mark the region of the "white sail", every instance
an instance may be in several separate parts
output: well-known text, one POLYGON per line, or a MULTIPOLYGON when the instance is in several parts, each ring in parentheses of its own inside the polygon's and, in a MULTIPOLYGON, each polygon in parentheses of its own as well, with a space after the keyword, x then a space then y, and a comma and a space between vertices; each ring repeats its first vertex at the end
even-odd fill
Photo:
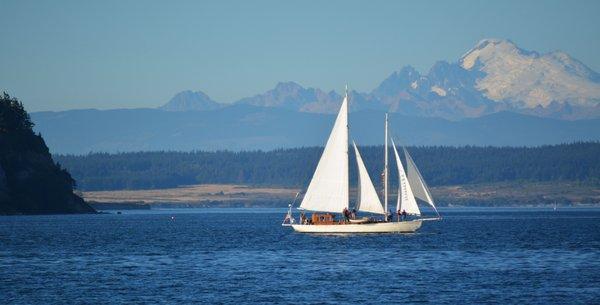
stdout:
POLYGON ((398 193, 396 211, 404 211, 410 215, 421 215, 420 211, 419 209, 410 184, 409 182, 402 164, 393 139, 392 140, 392 144, 395 156, 396 164, 397 164, 399 181, 398 193))
POLYGON ((429 204, 437 211, 433 199, 427 186, 414 162, 408 152, 405 148, 403 148, 406 157, 407 165, 407 172, 408 180, 412 187, 415 197, 424 201, 429 204))
POLYGON ((348 207, 349 200, 348 153, 348 99, 346 95, 343 101, 339 112, 330 135, 311 181, 305 194, 300 207, 302 209, 314 211, 340 213, 343 209, 348 207))
POLYGON ((358 169, 358 200, 355 208, 359 211, 381 214, 385 214, 384 209, 380 201, 374 186, 365 166, 361 156, 355 143, 353 142, 356 158, 358 169))

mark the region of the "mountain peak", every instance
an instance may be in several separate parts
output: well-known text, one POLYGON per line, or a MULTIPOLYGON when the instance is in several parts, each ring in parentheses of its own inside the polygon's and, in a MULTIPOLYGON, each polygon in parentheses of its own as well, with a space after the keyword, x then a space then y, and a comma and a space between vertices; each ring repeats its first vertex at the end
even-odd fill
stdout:
POLYGON ((194 92, 190 90, 186 90, 178 93, 168 102, 164 105, 158 108, 167 111, 200 111, 213 110, 220 107, 220 104, 214 101, 207 95, 201 91, 194 92))
POLYGON ((311 88, 305 88, 296 82, 290 81, 277 83, 274 88, 262 94, 259 94, 252 97, 244 98, 236 102, 238 104, 245 104, 263 107, 281 107, 286 109, 307 112, 331 113, 336 111, 341 99, 339 95, 333 91, 327 93, 319 89, 311 88))
POLYGON ((288 92, 293 91, 297 91, 305 89, 299 84, 295 82, 291 81, 287 81, 285 82, 278 82, 274 90, 279 91, 286 91, 288 92))
POLYGON ((489 46, 494 47, 500 45, 506 45, 511 46, 516 48, 516 45, 509 39, 490 38, 486 38, 479 41, 474 48, 475 49, 482 49, 489 46))
POLYGON ((416 69, 409 65, 403 67, 400 71, 396 71, 391 74, 376 88, 371 92, 376 96, 392 96, 404 91, 408 89, 408 87, 415 83, 421 76, 419 72, 416 69))
POLYGON ((475 47, 470 50, 461 57, 459 61, 460 65, 466 70, 470 70, 474 68, 478 62, 480 63, 495 57, 504 56, 531 56, 536 57, 539 55, 535 52, 531 52, 520 49, 519 47, 510 40, 506 39, 497 39, 491 38, 489 39, 484 39, 478 42, 475 47))

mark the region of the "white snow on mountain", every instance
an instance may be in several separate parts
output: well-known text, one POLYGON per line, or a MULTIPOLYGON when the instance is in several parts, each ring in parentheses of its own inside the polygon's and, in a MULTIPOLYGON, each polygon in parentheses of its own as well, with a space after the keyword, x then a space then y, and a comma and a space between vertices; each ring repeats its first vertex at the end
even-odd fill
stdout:
POLYGON ((485 39, 480 42, 460 59, 459 63, 466 70, 483 72, 485 76, 477 80, 476 88, 491 100, 508 102, 522 107, 531 108, 538 106, 546 107, 553 102, 566 103, 581 106, 592 106, 600 103, 600 84, 597 80, 597 74, 565 53, 559 52, 554 52, 542 55, 520 49, 509 40, 485 39))
POLYGON ((432 86, 431 88, 431 92, 433 92, 437 94, 437 95, 442 97, 447 95, 447 91, 442 88, 437 86, 432 86))

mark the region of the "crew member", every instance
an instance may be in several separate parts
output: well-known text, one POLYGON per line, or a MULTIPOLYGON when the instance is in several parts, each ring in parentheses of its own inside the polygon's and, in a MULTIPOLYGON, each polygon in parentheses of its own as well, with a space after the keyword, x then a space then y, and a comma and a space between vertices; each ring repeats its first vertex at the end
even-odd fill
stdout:
POLYGON ((343 213, 344 218, 347 223, 349 220, 349 212, 347 208, 344 208, 343 213))

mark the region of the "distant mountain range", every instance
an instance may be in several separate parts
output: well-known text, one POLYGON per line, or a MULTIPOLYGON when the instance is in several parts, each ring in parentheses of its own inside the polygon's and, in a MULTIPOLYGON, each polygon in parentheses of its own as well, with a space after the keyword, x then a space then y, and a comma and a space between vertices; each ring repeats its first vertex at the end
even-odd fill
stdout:
MULTIPOLYGON (((521 49, 509 40, 484 39, 454 63, 438 61, 425 76, 409 66, 403 67, 400 71, 394 72, 370 93, 351 92, 351 111, 377 110, 414 116, 439 117, 453 120, 484 115, 502 111, 508 111, 552 118, 571 119, 600 118, 600 75, 563 52, 554 52, 541 55, 536 52, 521 49)), ((336 113, 342 97, 334 91, 326 92, 317 88, 305 88, 295 82, 281 82, 273 89, 261 94, 241 99, 233 103, 265 107, 273 107, 304 112, 323 113, 336 113)), ((178 94, 161 109, 180 111, 198 110, 212 110, 226 105, 215 102, 201 92, 184 91, 178 94)))
MULTIPOLYGON (((393 73, 369 93, 350 91, 351 135, 361 145, 382 144, 382 119, 385 112, 390 112, 392 131, 402 144, 421 145, 464 145, 527 146, 577 141, 600 140, 600 75, 561 51, 542 55, 521 49, 509 40, 485 39, 454 63, 438 61, 425 76, 409 66, 393 73)), ((32 113, 36 131, 41 132, 53 153, 73 153, 163 150, 251 150, 323 145, 342 99, 335 91, 326 92, 317 88, 305 88, 295 82, 280 82, 272 90, 228 104, 217 103, 201 91, 184 91, 177 94, 166 104, 156 109, 76 110, 32 113)))

